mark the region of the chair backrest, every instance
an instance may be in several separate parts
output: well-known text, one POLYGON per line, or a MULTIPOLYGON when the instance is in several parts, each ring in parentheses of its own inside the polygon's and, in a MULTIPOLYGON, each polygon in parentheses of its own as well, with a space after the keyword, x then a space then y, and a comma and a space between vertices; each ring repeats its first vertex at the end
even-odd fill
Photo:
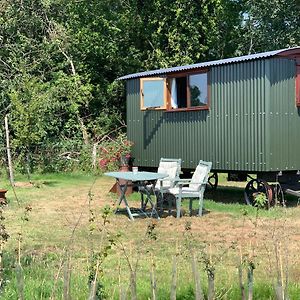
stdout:
MULTIPOLYGON (((174 179, 178 177, 180 173, 181 169, 181 159, 177 159, 161 158, 157 172, 159 173, 163 173, 168 174, 168 177, 164 178, 162 183, 164 187, 169 188, 174 187, 175 184, 174 179)), ((155 187, 156 189, 160 189, 160 180, 158 180, 155 187)))
POLYGON ((190 188, 194 190, 200 190, 200 189, 202 185, 207 183, 209 174, 210 171, 212 166, 212 162, 208 162, 200 160, 192 177, 189 187, 190 188))

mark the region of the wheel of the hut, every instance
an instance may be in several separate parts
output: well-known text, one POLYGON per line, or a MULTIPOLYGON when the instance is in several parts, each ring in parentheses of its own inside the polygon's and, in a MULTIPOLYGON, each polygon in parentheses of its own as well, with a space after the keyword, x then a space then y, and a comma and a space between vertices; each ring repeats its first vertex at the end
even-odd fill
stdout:
POLYGON ((283 190, 280 184, 281 183, 274 183, 276 184, 272 184, 271 186, 273 190, 273 199, 271 205, 272 206, 281 206, 285 207, 286 205, 283 190))
POLYGON ((216 190, 218 185, 218 176, 217 172, 213 172, 211 176, 209 176, 208 181, 208 187, 212 190, 216 190))
POLYGON ((264 193, 267 199, 266 208, 270 208, 271 205, 273 200, 273 190, 271 186, 264 180, 260 179, 251 179, 247 184, 244 191, 244 196, 245 200, 248 205, 254 205, 255 203, 255 196, 259 193, 264 193))

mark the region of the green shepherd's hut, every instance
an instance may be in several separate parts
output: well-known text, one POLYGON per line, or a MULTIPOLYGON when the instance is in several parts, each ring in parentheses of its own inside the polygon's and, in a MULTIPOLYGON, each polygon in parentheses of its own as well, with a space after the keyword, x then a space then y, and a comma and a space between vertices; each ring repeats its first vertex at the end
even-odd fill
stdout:
POLYGON ((248 188, 250 195, 261 188, 268 190, 269 186, 265 181, 274 181, 289 185, 286 190, 299 181, 300 171, 300 47, 284 49, 238 57, 137 73, 124 76, 118 79, 126 81, 127 93, 127 136, 134 144, 133 153, 135 164, 141 168, 156 168, 161 157, 182 158, 182 167, 185 171, 194 169, 200 159, 213 162, 213 184, 217 185, 217 172, 227 172, 230 178, 244 179, 250 174, 257 174, 257 179, 252 179, 248 188))

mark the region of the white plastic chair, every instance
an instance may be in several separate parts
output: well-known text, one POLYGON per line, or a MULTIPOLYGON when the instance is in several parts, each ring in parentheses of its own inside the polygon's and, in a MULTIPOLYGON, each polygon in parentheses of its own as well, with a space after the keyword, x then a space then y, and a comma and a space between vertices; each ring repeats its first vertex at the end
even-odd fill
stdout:
POLYGON ((161 158, 160 161, 157 172, 158 173, 168 174, 168 177, 162 179, 157 181, 153 190, 152 185, 147 186, 144 188, 139 190, 141 194, 142 209, 143 208, 145 208, 147 203, 144 203, 144 194, 145 194, 149 193, 154 194, 162 201, 163 197, 160 196, 162 196, 164 191, 166 191, 175 186, 176 181, 179 177, 179 175, 181 171, 181 159, 161 158))
POLYGON ((199 216, 203 215, 202 214, 203 208, 203 198, 206 185, 208 181, 209 173, 212 166, 212 162, 208 162, 200 160, 199 164, 198 164, 194 173, 191 179, 180 179, 176 181, 176 186, 167 190, 167 191, 162 190, 162 193, 168 192, 176 197, 176 210, 177 218, 180 218, 181 210, 181 203, 184 198, 189 198, 190 200, 189 206, 190 216, 192 212, 192 202, 195 198, 199 200, 199 216))

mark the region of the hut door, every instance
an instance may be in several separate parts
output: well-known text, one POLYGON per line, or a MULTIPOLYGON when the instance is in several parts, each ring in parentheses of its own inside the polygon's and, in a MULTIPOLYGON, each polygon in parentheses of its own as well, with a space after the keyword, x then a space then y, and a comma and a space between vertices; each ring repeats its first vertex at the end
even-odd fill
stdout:
POLYGON ((296 71, 296 104, 299 108, 300 106, 300 59, 297 60, 296 71))

